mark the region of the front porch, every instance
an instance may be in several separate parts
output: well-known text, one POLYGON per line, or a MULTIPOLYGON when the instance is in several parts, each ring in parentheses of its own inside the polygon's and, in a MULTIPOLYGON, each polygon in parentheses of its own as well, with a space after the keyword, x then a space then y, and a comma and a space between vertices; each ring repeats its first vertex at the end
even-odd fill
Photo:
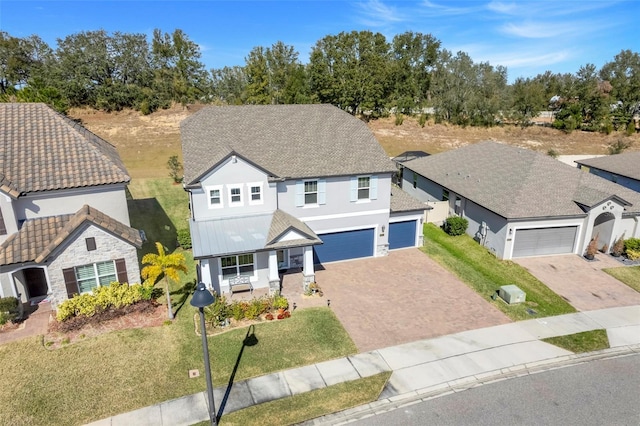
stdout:
MULTIPOLYGON (((293 310, 294 303, 297 309, 313 307, 322 307, 327 305, 329 299, 326 294, 322 297, 316 296, 308 296, 304 295, 303 276, 303 272, 302 268, 296 268, 280 273, 280 292, 282 296, 286 297, 290 305, 290 310, 293 310)), ((234 293, 233 295, 225 294, 228 301, 238 301, 236 300, 247 301, 255 298, 264 297, 268 297, 270 294, 269 288, 264 287, 255 289, 251 292, 247 291, 234 293)), ((322 283, 317 284, 322 288, 322 283)))

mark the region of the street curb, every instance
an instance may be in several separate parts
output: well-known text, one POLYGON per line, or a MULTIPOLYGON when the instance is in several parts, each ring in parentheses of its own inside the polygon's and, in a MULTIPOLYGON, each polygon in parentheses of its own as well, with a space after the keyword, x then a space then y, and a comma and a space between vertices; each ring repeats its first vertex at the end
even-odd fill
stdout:
POLYGON ((636 354, 640 354, 640 344, 623 346, 585 353, 567 355, 501 369, 461 378, 414 391, 379 400, 366 404, 306 421, 299 424, 308 426, 329 425, 342 425, 397 409, 484 385, 499 382, 505 380, 577 365, 597 360, 618 358, 636 354))

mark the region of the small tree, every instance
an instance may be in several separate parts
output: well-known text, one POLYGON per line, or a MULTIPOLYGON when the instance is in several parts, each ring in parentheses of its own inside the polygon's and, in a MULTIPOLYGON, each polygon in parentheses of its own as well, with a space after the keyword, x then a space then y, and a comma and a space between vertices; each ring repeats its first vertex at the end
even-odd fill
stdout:
POLYGON ((178 183, 182 182, 183 177, 182 176, 183 166, 179 160, 177 155, 175 155, 170 157, 167 163, 167 167, 168 167, 170 171, 169 176, 173 179, 174 183, 178 183))
POLYGON ((165 248, 160 242, 156 242, 157 254, 153 253, 149 253, 143 256, 142 263, 146 266, 142 269, 141 274, 143 278, 150 281, 155 284, 159 276, 163 275, 165 283, 165 290, 168 308, 168 315, 169 319, 174 319, 171 303, 169 285, 169 279, 178 282, 180 278, 179 272, 187 273, 186 261, 183 253, 177 253, 167 254, 165 248))
POLYGON ((466 231, 468 227, 468 220, 465 218, 457 216, 453 216, 446 219, 444 229, 449 235, 456 236, 463 235, 466 231))
POLYGON ((612 247, 611 253, 614 257, 618 257, 623 253, 624 249, 624 238, 625 234, 623 233, 614 243, 612 247))

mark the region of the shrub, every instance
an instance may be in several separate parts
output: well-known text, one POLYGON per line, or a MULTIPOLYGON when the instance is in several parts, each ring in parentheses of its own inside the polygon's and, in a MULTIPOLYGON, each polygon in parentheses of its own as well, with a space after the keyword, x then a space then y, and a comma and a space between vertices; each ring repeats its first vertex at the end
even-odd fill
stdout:
POLYGON ((624 247, 626 253, 630 250, 636 251, 640 251, 640 238, 630 238, 625 240, 624 241, 624 247))
POLYGON ((272 305, 273 309, 287 309, 289 305, 288 300, 283 296, 279 294, 275 294, 277 295, 274 295, 272 305))
POLYGON ((3 325, 10 321, 14 321, 18 318, 19 308, 20 301, 14 297, 5 297, 0 299, 0 325, 3 325))
POLYGON ((188 229, 181 229, 177 231, 177 240, 179 245, 184 249, 191 249, 192 247, 192 243, 191 239, 190 230, 188 229))
POLYGON ((623 253, 624 249, 624 232, 614 243, 612 247, 611 253, 615 256, 619 256, 623 253))
POLYGON ((395 125, 398 126, 402 125, 403 123, 404 117, 401 113, 397 113, 395 116, 395 125))
POLYGON ((627 257, 631 260, 635 260, 640 259, 640 238, 630 238, 624 241, 624 251, 627 257))
POLYGON ((150 283, 130 285, 126 283, 113 282, 108 286, 95 287, 92 292, 79 295, 63 302, 57 308, 56 318, 60 321, 65 321, 76 316, 84 316, 89 317, 94 316, 97 312, 107 310, 112 308, 117 309, 134 304, 143 300, 151 300, 153 293, 153 285, 150 283))
POLYGON ((215 328, 224 323, 229 316, 230 309, 225 296, 219 296, 212 305, 208 306, 204 308, 205 319, 208 324, 215 328))
POLYGON ((427 120, 427 114, 424 114, 424 113, 419 116, 418 123, 422 129, 425 125, 427 120))
POLYGON ((444 227, 445 232, 452 236, 456 236, 463 235, 466 231, 468 227, 468 220, 465 218, 457 216, 453 216, 446 219, 444 227))

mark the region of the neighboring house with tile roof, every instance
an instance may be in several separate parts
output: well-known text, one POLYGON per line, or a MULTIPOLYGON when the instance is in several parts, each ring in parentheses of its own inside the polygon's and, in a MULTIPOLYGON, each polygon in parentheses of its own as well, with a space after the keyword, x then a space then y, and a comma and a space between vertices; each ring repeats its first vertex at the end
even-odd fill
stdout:
POLYGON ((575 161, 580 169, 618 184, 624 186, 637 192, 640 192, 640 151, 626 152, 618 154, 578 160, 575 161))
POLYGON ((365 124, 356 118, 330 105, 270 105, 266 106, 233 106, 204 108, 180 123, 184 165, 184 185, 190 196, 191 215, 190 224, 195 258, 199 261, 200 279, 218 292, 229 291, 229 280, 239 276, 249 276, 254 288, 267 287, 278 289, 280 285, 279 271, 302 267, 304 284, 315 281, 315 264, 365 257, 386 255, 389 249, 415 246, 421 243, 421 225, 425 206, 400 196, 394 205, 391 194, 391 178, 396 169, 365 124))
POLYGON ((130 226, 125 190, 130 178, 114 146, 89 131, 74 121, 56 112, 44 104, 26 103, 0 103, 0 296, 18 296, 25 302, 46 298, 55 305, 71 296, 112 280, 139 282, 139 269, 137 251, 141 244, 139 233, 130 226))
POLYGON ((494 142, 482 142, 461 148, 404 163, 403 190, 423 201, 448 201, 450 215, 459 215, 469 220, 468 234, 503 259, 531 256, 571 253, 583 254, 590 239, 597 236, 599 248, 609 246, 624 233, 626 238, 640 236, 640 194, 629 189, 569 166, 541 153, 494 142))

